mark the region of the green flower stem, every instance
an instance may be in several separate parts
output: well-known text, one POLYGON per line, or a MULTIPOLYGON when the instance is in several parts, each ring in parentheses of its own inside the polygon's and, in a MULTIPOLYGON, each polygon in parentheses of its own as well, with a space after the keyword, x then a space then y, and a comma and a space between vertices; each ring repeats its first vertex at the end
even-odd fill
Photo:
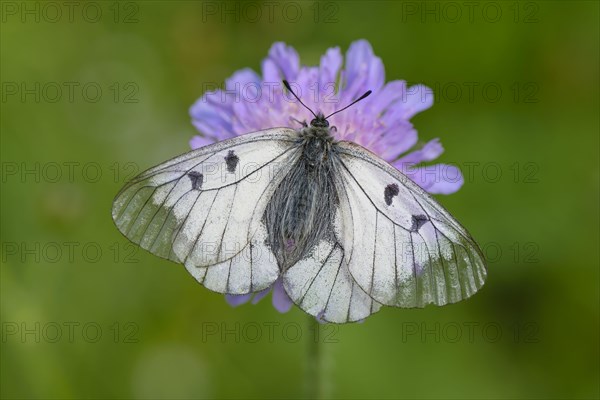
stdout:
POLYGON ((306 397, 309 399, 318 399, 322 398, 322 388, 321 381, 322 375, 321 366, 321 357, 322 349, 320 345, 320 325, 316 318, 310 315, 306 315, 308 319, 307 324, 307 357, 306 384, 307 393, 306 397))

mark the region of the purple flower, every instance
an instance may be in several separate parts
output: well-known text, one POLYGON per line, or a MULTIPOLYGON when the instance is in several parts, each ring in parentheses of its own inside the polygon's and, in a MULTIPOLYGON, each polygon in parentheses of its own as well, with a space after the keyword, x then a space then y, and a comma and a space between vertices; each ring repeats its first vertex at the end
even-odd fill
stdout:
MULTIPOLYGON (((224 89, 205 93, 190 109, 193 124, 202 134, 192 138, 189 143, 193 149, 243 134, 274 127, 300 128, 300 124, 293 117, 301 121, 313 118, 283 87, 282 79, 288 80, 295 92, 309 108, 327 115, 345 106, 368 90, 372 90, 372 95, 345 111, 329 118, 330 125, 338 127, 332 133, 338 140, 351 140, 374 152, 400 170, 428 192, 435 194, 452 194, 464 184, 460 169, 452 165, 442 164, 416 166, 436 159, 444 150, 437 138, 419 146, 417 132, 409 120, 416 114, 433 106, 432 90, 422 85, 407 86, 405 81, 397 80, 386 83, 382 60, 374 55, 371 45, 365 39, 351 43, 344 59, 339 48, 329 48, 322 57, 318 66, 300 66, 298 52, 281 42, 274 43, 262 65, 262 77, 250 69, 239 70, 226 80, 224 89)), ((280 312, 286 312, 292 305, 279 279, 273 286, 273 304, 280 312)), ((228 302, 234 306, 249 301, 253 294, 227 297, 228 302)), ((265 296, 271 289, 254 294, 253 304, 265 296)))
POLYGON ((273 293, 272 298, 272 303, 275 309, 281 313, 285 313, 289 311, 293 303, 285 291, 283 285, 281 278, 278 278, 270 289, 268 288, 257 293, 252 293, 244 295, 226 295, 226 301, 233 307, 246 303, 252 299, 252 304, 255 304, 268 294, 272 290, 273 293))

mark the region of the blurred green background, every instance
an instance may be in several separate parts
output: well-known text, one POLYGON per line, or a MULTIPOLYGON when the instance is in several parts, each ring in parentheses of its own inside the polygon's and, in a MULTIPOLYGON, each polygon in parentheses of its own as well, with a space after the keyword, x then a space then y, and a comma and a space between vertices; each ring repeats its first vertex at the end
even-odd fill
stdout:
POLYGON ((599 5, 595 1, 489 2, 302 2, 241 3, 177 1, 63 3, 1 2, 1 138, 2 142, 1 389, 2 398, 288 398, 304 396, 307 343, 315 337, 304 314, 296 308, 282 316, 271 307, 270 297, 257 304, 231 308, 222 297, 199 286, 183 268, 131 247, 113 225, 110 213, 113 196, 133 173, 188 150, 188 141, 194 133, 187 108, 202 94, 205 82, 221 82, 239 68, 257 69, 272 43, 283 40, 297 49, 304 64, 315 64, 327 47, 340 46, 344 52, 352 41, 366 37, 385 64, 387 78, 429 84, 436 93, 436 105, 413 119, 423 141, 440 136, 446 151, 439 161, 459 164, 467 182, 457 194, 437 197, 473 234, 489 257, 488 284, 470 300, 446 307, 409 310, 386 308, 363 323, 321 328, 323 396, 342 398, 599 398, 599 81, 599 5))

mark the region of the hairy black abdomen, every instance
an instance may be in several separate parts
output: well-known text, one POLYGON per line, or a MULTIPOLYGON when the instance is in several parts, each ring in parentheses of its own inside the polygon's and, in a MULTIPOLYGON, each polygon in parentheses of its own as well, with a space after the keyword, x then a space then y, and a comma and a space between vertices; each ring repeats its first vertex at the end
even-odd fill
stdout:
POLYGON ((269 244, 278 261, 281 269, 286 269, 304 257, 322 239, 332 234, 334 213, 338 200, 337 192, 334 182, 334 165, 326 147, 314 140, 304 144, 302 155, 291 169, 275 191, 265 212, 264 219, 267 227, 269 244))

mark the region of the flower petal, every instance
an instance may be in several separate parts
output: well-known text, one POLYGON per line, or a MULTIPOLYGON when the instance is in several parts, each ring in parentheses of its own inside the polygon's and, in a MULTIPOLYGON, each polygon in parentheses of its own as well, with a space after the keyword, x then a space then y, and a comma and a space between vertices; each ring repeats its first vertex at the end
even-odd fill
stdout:
POLYGON ((215 143, 214 139, 210 139, 212 138, 196 135, 192 137, 192 139, 188 142, 192 150, 197 149, 206 146, 210 144, 215 143))
POLYGON ((244 304, 248 302, 252 296, 252 293, 248 294, 240 295, 234 295, 226 294, 225 296, 227 303, 231 305, 232 307, 236 307, 242 304, 244 304))
POLYGON ((401 118, 383 118, 385 126, 389 127, 380 137, 377 141, 367 147, 375 152, 381 157, 389 162, 395 159, 401 154, 412 148, 418 142, 418 135, 411 123, 401 118))
POLYGON ((420 149, 412 152, 402 157, 396 162, 393 164, 418 164, 418 163, 431 161, 437 158, 443 153, 444 149, 437 138, 432 140, 427 143, 420 149))
MULTIPOLYGON (((320 111, 324 113, 328 111, 331 104, 324 102, 324 91, 315 92, 315 82, 318 82, 319 76, 319 68, 315 67, 303 67, 300 71, 295 82, 295 90, 297 95, 302 99, 303 103, 316 113, 320 111)), ((312 119, 311 113, 307 110, 294 98, 290 95, 287 95, 287 97, 284 101, 293 103, 296 107, 298 111, 296 115, 292 115, 299 119, 303 116, 307 116, 312 119)))
POLYGON ((263 61, 262 65, 263 79, 265 82, 280 83, 282 79, 286 79, 290 81, 295 80, 300 68, 299 58, 298 54, 294 48, 282 42, 275 42, 269 51, 268 57, 263 61))
POLYGON ((281 277, 274 282, 273 288, 273 292, 272 303, 275 309, 281 313, 285 313, 289 311, 293 305, 292 301, 285 291, 281 277))
POLYGON ((324 310, 322 311, 320 311, 315 317, 316 321, 320 324, 327 324, 328 322, 323 319, 324 314, 325 314, 324 310))
POLYGON ((261 300, 271 291, 272 287, 269 287, 259 292, 255 293, 254 297, 252 300, 252 304, 256 304, 261 300))
POLYGON ((262 94, 261 82, 260 76, 250 69, 246 68, 235 72, 231 77, 226 80, 226 85, 225 97, 227 102, 230 106, 233 113, 232 118, 232 129, 236 135, 245 134, 253 129, 248 129, 256 115, 254 108, 254 104, 262 94))
POLYGON ((232 76, 225 81, 225 86, 228 91, 236 90, 237 94, 242 94, 246 91, 254 90, 254 94, 257 88, 259 88, 261 80, 259 75, 250 68, 244 68, 244 69, 236 71, 232 76))
POLYGON ((385 74, 382 60, 374 55, 373 50, 369 42, 363 39, 353 42, 350 46, 346 54, 345 77, 345 88, 343 94, 344 101, 351 101, 368 90, 376 92, 383 86, 385 79, 385 74))
POLYGON ((423 85, 414 85, 407 89, 405 97, 402 100, 402 107, 404 111, 404 118, 409 119, 416 114, 429 108, 433 105, 434 98, 432 89, 423 85))
POLYGON ((381 114, 389 108, 393 107, 393 103, 404 97, 406 92, 406 82, 399 80, 389 82, 380 90, 372 94, 366 101, 368 101, 369 110, 375 115, 381 114))
POLYGON ((235 136, 231 122, 232 108, 226 104, 226 98, 222 90, 218 90, 211 92, 207 92, 190 107, 190 114, 194 126, 202 133, 213 138, 217 141, 226 139, 235 136))
POLYGON ((334 92, 329 87, 335 86, 337 80, 337 76, 343 62, 343 57, 338 46, 327 50, 325 54, 321 57, 319 69, 319 89, 325 95, 334 92))
POLYGON ((432 165, 416 168, 405 167, 402 169, 398 168, 408 176, 412 180, 428 192, 434 194, 451 194, 459 190, 464 183, 464 179, 460 170, 455 165, 441 164, 432 165))

